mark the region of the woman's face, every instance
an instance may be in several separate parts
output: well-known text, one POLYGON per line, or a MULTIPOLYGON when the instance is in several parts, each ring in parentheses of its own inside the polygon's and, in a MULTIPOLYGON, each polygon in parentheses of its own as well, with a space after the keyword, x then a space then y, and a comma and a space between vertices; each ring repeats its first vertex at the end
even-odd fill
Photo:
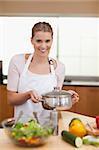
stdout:
POLYGON ((53 40, 50 32, 48 32, 38 31, 38 33, 37 31, 32 39, 31 37, 31 41, 34 47, 36 53, 42 56, 48 56, 52 43, 53 40))

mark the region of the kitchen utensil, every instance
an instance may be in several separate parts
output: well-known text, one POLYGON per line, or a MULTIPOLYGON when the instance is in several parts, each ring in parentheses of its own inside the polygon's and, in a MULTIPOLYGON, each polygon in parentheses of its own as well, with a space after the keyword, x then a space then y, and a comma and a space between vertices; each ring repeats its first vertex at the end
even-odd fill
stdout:
POLYGON ((42 104, 45 110, 46 109, 51 110, 55 109, 62 110, 67 110, 71 108, 72 106, 72 95, 68 92, 64 90, 59 90, 59 88, 55 88, 52 92, 47 93, 43 95, 42 96, 42 104))
POLYGON ((33 114, 38 124, 39 123, 40 124, 39 120, 37 116, 37 112, 33 112, 33 114))
POLYGON ((53 91, 45 94, 43 95, 42 96, 42 104, 43 108, 48 110, 52 110, 53 118, 55 118, 51 120, 53 120, 54 123, 55 121, 54 131, 54 135, 58 135, 59 131, 59 122, 58 111, 61 110, 66 110, 71 108, 72 106, 72 95, 68 92, 64 90, 61 90, 57 87, 55 87, 53 91))
POLYGON ((53 128, 53 135, 58 135, 59 131, 58 124, 58 112, 55 110, 54 110, 50 112, 50 124, 53 128))
POLYGON ((14 128, 16 124, 20 119, 23 114, 23 110, 22 112, 21 110, 18 116, 15 120, 14 124, 13 124, 12 128, 14 128))
POLYGON ((93 133, 94 129, 87 121, 87 124, 86 124, 90 129, 93 133))
POLYGON ((86 124, 86 128, 88 135, 99 136, 99 128, 98 130, 97 126, 95 122, 90 122, 92 123, 88 123, 86 124))

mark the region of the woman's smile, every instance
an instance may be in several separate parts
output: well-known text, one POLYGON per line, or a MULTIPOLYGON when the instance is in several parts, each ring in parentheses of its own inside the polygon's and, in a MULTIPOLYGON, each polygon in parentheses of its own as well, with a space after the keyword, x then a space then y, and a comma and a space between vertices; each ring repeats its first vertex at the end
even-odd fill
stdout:
POLYGON ((53 40, 50 32, 47 32, 39 31, 37 32, 36 32, 34 36, 31 40, 32 43, 34 47, 36 53, 37 53, 41 52, 39 53, 44 54, 48 55, 51 47, 52 43, 53 40))

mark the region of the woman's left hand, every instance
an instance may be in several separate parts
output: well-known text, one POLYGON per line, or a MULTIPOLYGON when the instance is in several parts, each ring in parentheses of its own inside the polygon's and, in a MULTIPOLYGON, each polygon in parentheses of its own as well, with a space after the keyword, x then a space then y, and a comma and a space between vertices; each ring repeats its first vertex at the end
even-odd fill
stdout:
POLYGON ((76 92, 72 90, 68 90, 69 94, 70 93, 72 97, 72 104, 74 104, 79 101, 79 96, 77 92, 76 94, 76 92))

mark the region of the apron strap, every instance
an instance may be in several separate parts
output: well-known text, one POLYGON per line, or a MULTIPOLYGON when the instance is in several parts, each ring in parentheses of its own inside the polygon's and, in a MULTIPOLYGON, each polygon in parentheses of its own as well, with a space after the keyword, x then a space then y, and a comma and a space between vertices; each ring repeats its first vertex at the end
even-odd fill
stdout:
POLYGON ((28 58, 25 65, 23 72, 24 73, 27 71, 31 61, 33 57, 33 54, 31 54, 28 58))
POLYGON ((50 70, 51 74, 55 75, 54 63, 52 59, 49 59, 50 70))
MULTIPOLYGON (((28 58, 24 68, 23 73, 25 73, 27 71, 31 61, 33 57, 33 54, 31 54, 28 58)), ((49 60, 50 70, 51 74, 55 75, 54 63, 53 60, 49 58, 49 60)))

